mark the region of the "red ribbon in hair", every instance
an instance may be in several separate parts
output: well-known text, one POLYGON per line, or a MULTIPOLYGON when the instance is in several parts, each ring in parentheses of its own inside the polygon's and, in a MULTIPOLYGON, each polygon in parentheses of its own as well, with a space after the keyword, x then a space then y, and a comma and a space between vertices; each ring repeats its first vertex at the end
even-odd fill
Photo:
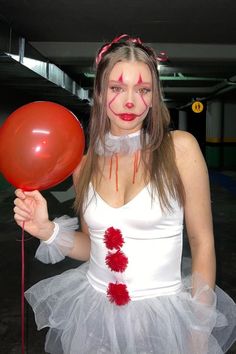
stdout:
POLYGON ((111 46, 112 44, 117 43, 122 39, 126 37, 127 37, 127 40, 125 41, 129 41, 135 43, 142 44, 142 40, 141 42, 140 38, 133 38, 126 34, 123 34, 119 36, 114 38, 111 42, 106 45, 104 45, 98 54, 96 58, 96 64, 98 65, 101 60, 103 56, 111 46))

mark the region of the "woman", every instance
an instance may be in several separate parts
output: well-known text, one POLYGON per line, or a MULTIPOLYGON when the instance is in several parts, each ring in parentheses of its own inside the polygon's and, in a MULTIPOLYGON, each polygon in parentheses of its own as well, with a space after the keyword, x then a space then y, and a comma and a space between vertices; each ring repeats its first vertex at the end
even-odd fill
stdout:
POLYGON ((46 201, 38 191, 28 192, 17 190, 14 210, 16 223, 21 226, 25 222, 25 230, 42 241, 35 256, 45 263, 61 261, 65 256, 86 261, 82 266, 52 278, 41 281, 26 292, 26 298, 34 309, 38 328, 50 327, 47 336, 45 350, 52 354, 103 353, 131 354, 140 353, 186 354, 224 353, 234 341, 232 334, 235 318, 235 304, 223 291, 217 288, 218 302, 228 312, 228 319, 216 309, 215 276, 215 258, 208 176, 205 163, 196 140, 188 132, 169 132, 169 114, 161 98, 156 57, 152 49, 142 44, 140 40, 123 35, 102 47, 97 56, 97 72, 94 87, 94 103, 91 116, 89 149, 73 176, 76 190, 75 208, 81 219, 81 232, 77 231, 76 219, 63 217, 53 221, 49 221, 46 201), (181 279, 182 236, 184 216, 192 254, 192 277, 181 279))

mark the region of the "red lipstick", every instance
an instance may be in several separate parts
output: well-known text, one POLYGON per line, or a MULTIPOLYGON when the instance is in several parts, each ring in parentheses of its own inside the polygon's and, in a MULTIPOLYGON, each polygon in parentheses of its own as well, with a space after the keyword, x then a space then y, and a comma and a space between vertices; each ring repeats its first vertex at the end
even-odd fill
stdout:
POLYGON ((138 115, 126 113, 122 113, 124 114, 119 114, 120 119, 124 120, 125 121, 130 121, 134 120, 137 116, 138 115))

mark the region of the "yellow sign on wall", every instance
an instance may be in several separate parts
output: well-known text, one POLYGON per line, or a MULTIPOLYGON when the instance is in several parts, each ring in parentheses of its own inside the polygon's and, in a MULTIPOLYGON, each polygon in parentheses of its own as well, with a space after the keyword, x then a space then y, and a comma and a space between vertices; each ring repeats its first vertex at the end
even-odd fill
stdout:
POLYGON ((192 109, 194 113, 201 113, 203 111, 204 107, 202 102, 198 101, 194 101, 192 105, 192 109))

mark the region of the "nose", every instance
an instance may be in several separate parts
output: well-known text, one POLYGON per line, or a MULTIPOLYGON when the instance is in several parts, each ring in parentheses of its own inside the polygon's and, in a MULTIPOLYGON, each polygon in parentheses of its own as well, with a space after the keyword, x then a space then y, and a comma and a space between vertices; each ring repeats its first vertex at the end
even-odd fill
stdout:
POLYGON ((131 102, 127 102, 125 105, 128 109, 132 109, 134 106, 135 105, 131 102))
POLYGON ((129 110, 135 107, 135 93, 133 88, 128 87, 125 93, 124 98, 124 103, 123 103, 125 108, 129 109, 129 110))

